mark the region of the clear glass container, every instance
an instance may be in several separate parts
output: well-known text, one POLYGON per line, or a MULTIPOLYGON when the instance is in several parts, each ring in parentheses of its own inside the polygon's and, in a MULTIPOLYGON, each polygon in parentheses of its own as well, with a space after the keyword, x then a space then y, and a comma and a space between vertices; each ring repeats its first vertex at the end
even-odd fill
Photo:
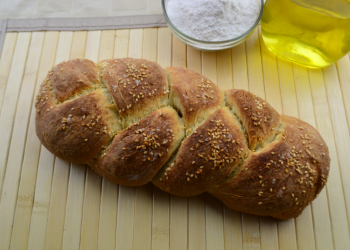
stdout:
POLYGON ((252 27, 243 34, 237 37, 235 37, 229 40, 221 41, 204 41, 196 39, 185 34, 178 30, 176 26, 172 23, 167 13, 167 5, 170 0, 162 0, 162 4, 163 12, 167 22, 169 28, 172 32, 179 40, 192 47, 199 50, 208 51, 216 51, 228 49, 238 45, 245 41, 254 31, 259 23, 262 15, 263 10, 264 0, 256 0, 258 4, 259 10, 259 14, 255 22, 252 27))
POLYGON ((313 68, 319 68, 327 66, 337 61, 350 51, 350 0, 266 0, 261 21, 262 34, 265 44, 272 52, 278 56, 302 65, 313 68))

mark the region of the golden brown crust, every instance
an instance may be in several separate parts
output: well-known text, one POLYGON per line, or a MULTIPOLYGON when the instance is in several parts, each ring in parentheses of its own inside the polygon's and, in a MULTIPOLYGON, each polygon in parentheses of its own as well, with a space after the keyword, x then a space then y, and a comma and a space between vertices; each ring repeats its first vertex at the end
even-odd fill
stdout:
POLYGON ((224 95, 220 88, 214 83, 202 75, 198 73, 188 69, 177 67, 166 67, 171 84, 171 94, 170 99, 175 107, 181 111, 183 115, 186 127, 189 128, 194 128, 205 120, 218 109, 224 105, 224 95))
POLYGON ((54 96, 59 103, 69 98, 74 95, 78 94, 85 90, 94 88, 95 84, 99 85, 100 83, 98 75, 98 70, 94 62, 87 59, 77 59, 66 62, 63 62, 55 66, 48 74, 47 80, 52 89, 54 93, 54 96))
POLYGON ((265 143, 268 143, 274 136, 279 126, 280 118, 278 112, 274 109, 264 100, 256 96, 252 93, 242 90, 232 89, 225 91, 226 100, 228 104, 239 118, 243 124, 246 129, 247 136, 249 140, 249 149, 254 150, 258 147, 263 147, 265 143))
MULTIPOLYGON (((74 163, 85 164, 94 158, 98 153, 114 135, 117 131, 119 127, 116 123, 116 115, 109 109, 110 105, 105 94, 106 90, 97 90, 72 101, 68 101, 52 109, 39 108, 36 117, 36 132, 40 140, 46 148, 57 156, 63 159, 74 163)), ((51 105, 47 103, 43 104, 40 102, 41 105, 51 105)))
MULTIPOLYGON (((98 67, 100 68, 102 80, 107 86, 113 97, 121 117, 130 116, 136 116, 140 119, 157 109, 165 106, 168 102, 168 84, 165 70, 156 63, 141 59, 124 58, 126 59, 107 60, 99 62, 98 67)), ((136 121, 134 120, 129 122, 132 123, 136 121)))
POLYGON ((80 59, 61 63, 51 70, 41 86, 36 102, 36 131, 40 140, 47 149, 60 158, 76 163, 87 163, 99 174, 108 179, 117 183, 131 186, 141 185, 150 181, 163 190, 179 196, 192 196, 208 191, 233 209, 258 215, 267 215, 282 219, 297 217, 302 211, 319 193, 327 181, 330 163, 328 148, 318 132, 310 125, 298 119, 278 114, 273 108, 262 99, 244 90, 229 90, 224 93, 213 83, 202 75, 187 69, 171 67, 164 70, 156 63, 138 59, 125 58, 100 62, 97 66, 91 61, 80 59), (170 87, 170 98, 168 98, 168 79, 170 87))
POLYGON ((241 168, 241 171, 230 179, 209 190, 209 192, 221 200, 225 205, 234 210, 246 212, 258 215, 271 216, 281 219, 288 219, 299 216, 302 211, 317 195, 325 183, 328 175, 330 160, 328 154, 328 149, 318 132, 310 125, 297 119, 286 116, 281 116, 284 123, 283 131, 277 136, 276 140, 268 145, 261 151, 252 153, 241 168))
POLYGON ((241 129, 227 108, 221 108, 212 115, 187 138, 181 146, 175 160, 166 170, 161 173, 157 174, 153 180, 153 183, 164 191, 180 196, 193 196, 205 192, 207 189, 216 185, 230 174, 245 157, 247 153, 247 145, 243 142, 245 141, 241 129))
POLYGON ((109 147, 96 162, 89 165, 99 174, 104 177, 119 184, 131 186, 136 186, 148 183, 156 173, 166 162, 178 146, 184 135, 183 122, 174 109, 168 108, 162 108, 152 113, 137 123, 131 126, 116 136, 109 147))

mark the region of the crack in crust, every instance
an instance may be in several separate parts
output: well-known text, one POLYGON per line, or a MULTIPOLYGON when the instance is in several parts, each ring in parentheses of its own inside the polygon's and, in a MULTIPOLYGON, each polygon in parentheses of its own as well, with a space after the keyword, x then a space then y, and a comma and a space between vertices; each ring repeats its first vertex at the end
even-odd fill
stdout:
POLYGON ((98 70, 95 63, 89 60, 83 59, 75 59, 67 62, 63 62, 53 67, 46 77, 45 81, 47 81, 51 91, 52 91, 54 100, 57 105, 61 104, 67 100, 76 99, 86 94, 102 87, 99 77, 98 70))
POLYGON ((164 70, 166 70, 170 80, 171 85, 170 96, 170 104, 183 115, 186 128, 186 134, 189 135, 211 115, 217 110, 223 106, 224 106, 224 97, 223 93, 219 87, 209 79, 198 73, 188 69, 176 67, 169 67, 164 70))
POLYGON ((249 144, 249 148, 253 151, 263 147, 272 141, 278 130, 279 125, 280 121, 280 116, 277 111, 270 106, 266 101, 258 97, 253 94, 243 90, 238 90, 233 89, 225 91, 225 99, 228 105, 239 119, 246 133, 246 135, 249 144))
POLYGON ((180 196, 190 196, 197 195, 204 192, 209 188, 215 186, 232 172, 240 161, 246 157, 248 148, 244 141, 242 132, 230 113, 227 108, 221 108, 212 115, 187 138, 182 144, 178 152, 175 160, 163 171, 155 176, 153 183, 161 189, 173 194, 180 196))
POLYGON ((97 64, 85 59, 78 59, 58 64, 49 72, 42 85, 36 100, 36 131, 40 140, 47 149, 60 158, 76 163, 88 164, 100 175, 119 184, 134 186, 145 184, 151 181, 162 190, 181 196, 196 195, 207 191, 217 197, 228 207, 239 211, 285 219, 296 217, 319 193, 327 181, 330 162, 328 148, 320 135, 312 126, 295 118, 281 115, 262 99, 244 90, 228 90, 224 93, 210 80, 191 70, 175 67, 163 69, 156 63, 140 59, 124 58, 126 59, 105 60, 97 64))
POLYGON ((104 177, 118 183, 132 186, 136 186, 148 183, 173 153, 179 145, 184 135, 183 121, 178 116, 175 110, 171 108, 161 108, 127 129, 123 131, 114 138, 112 143, 102 156, 90 165, 98 173, 104 177))
POLYGON ((114 100, 121 119, 123 128, 125 128, 134 123, 140 120, 159 108, 164 107, 168 105, 168 83, 166 73, 158 64, 142 59, 138 59, 124 58, 126 59, 107 60, 97 63, 100 70, 101 81, 109 90, 114 100))

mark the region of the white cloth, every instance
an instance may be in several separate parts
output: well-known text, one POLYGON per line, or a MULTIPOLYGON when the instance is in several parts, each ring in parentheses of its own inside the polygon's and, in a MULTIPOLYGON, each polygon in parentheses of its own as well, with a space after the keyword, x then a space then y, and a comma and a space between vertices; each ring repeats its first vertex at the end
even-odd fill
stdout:
POLYGON ((0 0, 0 19, 10 18, 13 19, 36 18, 81 17, 97 17, 120 16, 139 15, 162 14, 161 4, 161 0, 58 0, 0 0))

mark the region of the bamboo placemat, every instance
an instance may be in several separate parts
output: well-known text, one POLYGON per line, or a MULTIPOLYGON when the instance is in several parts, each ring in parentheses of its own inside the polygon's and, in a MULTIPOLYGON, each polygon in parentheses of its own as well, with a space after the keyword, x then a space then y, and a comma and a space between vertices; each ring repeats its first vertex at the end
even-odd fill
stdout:
POLYGON ((162 250, 189 249, 259 249, 263 250, 282 249, 326 249, 350 249, 349 227, 350 223, 350 137, 349 133, 350 115, 350 59, 349 54, 335 64, 325 69, 308 69, 277 58, 268 51, 262 41, 260 27, 246 42, 232 49, 215 53, 202 52, 186 46, 173 36, 168 28, 156 28, 92 31, 6 32, 0 63, 0 222, 0 249, 123 249, 158 249, 162 250), (224 90, 230 88, 246 89, 264 98, 279 112, 300 118, 318 128, 329 147, 332 161, 330 175, 327 185, 316 200, 296 219, 283 221, 236 212, 226 208, 221 202, 207 194, 186 198, 181 198, 164 193, 150 184, 139 187, 128 187, 114 184, 100 177, 84 165, 71 164, 53 156, 40 143, 35 133, 35 112, 33 102, 39 86, 52 66, 62 61, 80 57, 95 61, 126 56, 156 61, 162 66, 176 66, 187 67, 203 74, 220 86, 224 90))

